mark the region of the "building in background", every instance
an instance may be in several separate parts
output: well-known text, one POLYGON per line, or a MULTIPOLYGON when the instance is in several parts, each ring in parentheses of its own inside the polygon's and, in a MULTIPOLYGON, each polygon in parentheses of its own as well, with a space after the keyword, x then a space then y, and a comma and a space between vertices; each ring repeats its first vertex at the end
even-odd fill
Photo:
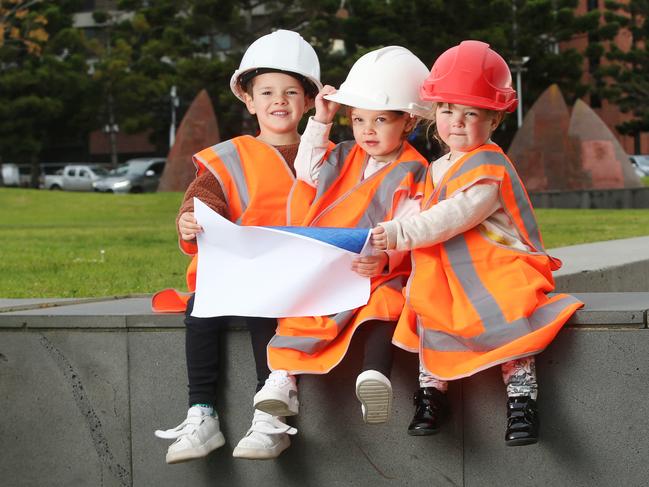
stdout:
MULTIPOLYGON (((630 114, 624 113, 614 104, 592 93, 585 100, 588 104, 599 116, 616 136, 623 148, 628 154, 643 153, 649 153, 649 134, 643 132, 640 136, 640 151, 636 150, 633 136, 620 134, 616 128, 619 124, 632 118, 630 114)), ((606 63, 606 59, 595 55, 584 54, 583 77, 583 82, 592 87, 596 82, 593 73, 602 63, 606 63)), ((562 43, 561 48, 574 48, 583 53, 587 53, 587 49, 590 43, 597 42, 595 33, 584 33, 573 38, 570 42, 562 43)), ((582 15, 599 9, 604 14, 605 0, 579 0, 576 15, 582 15)), ((631 47, 632 35, 628 30, 622 29, 613 41, 622 51, 627 51, 631 47)), ((621 0, 622 3, 627 3, 627 0, 621 0)))

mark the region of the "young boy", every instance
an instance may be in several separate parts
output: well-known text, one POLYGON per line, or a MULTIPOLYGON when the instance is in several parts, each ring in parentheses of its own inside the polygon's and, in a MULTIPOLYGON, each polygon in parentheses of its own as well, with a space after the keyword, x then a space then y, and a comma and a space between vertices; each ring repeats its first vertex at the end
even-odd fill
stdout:
POLYGON ((422 88, 422 99, 434 102, 437 135, 450 151, 431 164, 420 214, 382 223, 373 229, 372 242, 376 250, 397 249, 412 250, 413 270, 406 288, 406 303, 395 333, 395 344, 420 354, 420 388, 415 395, 416 412, 407 432, 412 435, 435 434, 447 416, 446 381, 464 377, 501 363, 508 394, 506 444, 512 446, 535 443, 538 437, 537 386, 533 355, 543 350, 581 303, 571 296, 563 294, 547 296, 554 288, 552 272, 562 264, 545 252, 532 207, 516 171, 503 152, 490 138, 506 112, 515 111, 517 100, 507 63, 486 44, 478 41, 465 41, 443 53, 436 61, 422 88))
MULTIPOLYGON (((293 165, 300 139, 296 128, 303 115, 312 107, 314 98, 321 86, 319 62, 315 51, 300 35, 291 31, 279 30, 255 41, 245 53, 238 70, 232 76, 230 85, 233 92, 257 119, 259 126, 258 137, 240 136, 206 149, 193 156, 198 170, 196 180, 187 188, 177 221, 180 247, 187 254, 196 255, 196 234, 202 231, 193 215, 193 197, 198 197, 218 213, 241 225, 285 225, 287 218, 287 198, 296 181, 293 165)), ((214 406, 218 373, 219 330, 228 317, 198 318, 191 316, 193 299, 189 299, 186 311, 186 355, 189 385, 189 408, 187 417, 177 428, 156 432, 157 437, 176 440, 169 447, 166 457, 167 463, 175 463, 205 456, 225 443, 214 406)), ((275 458, 290 445, 288 434, 295 434, 296 430, 284 424, 281 418, 255 410, 251 427, 232 453, 235 457, 255 459, 275 458)), ((270 373, 266 363, 266 345, 275 332, 276 319, 245 318, 250 330, 259 390, 270 373)), ((191 291, 195 285, 195 256, 188 270, 188 281, 191 291)), ((170 296, 158 296, 158 302, 170 296)))
MULTIPOLYGON (((418 115, 430 114, 430 107, 419 101, 419 87, 429 72, 426 67, 411 51, 399 46, 389 46, 366 54, 356 61, 339 90, 326 85, 316 98, 316 113, 307 126, 296 162, 297 177, 313 190, 313 201, 301 225, 366 228, 397 215, 418 212, 427 164, 424 158, 405 140, 416 124, 418 115), (333 118, 341 103, 347 105, 355 140, 343 142, 327 153, 328 135, 333 118)), ((371 424, 387 422, 390 414, 392 390, 389 378, 392 364, 392 334, 403 305, 402 288, 410 268, 403 252, 379 253, 355 260, 353 267, 359 274, 371 278, 371 295, 367 305, 330 316, 280 319, 277 333, 268 347, 269 364, 274 371, 254 399, 256 408, 280 415, 298 414, 298 404, 294 374, 325 374, 336 366, 346 354, 352 337, 361 325, 365 338, 363 365, 356 383, 356 395, 360 401, 363 420, 371 424)))

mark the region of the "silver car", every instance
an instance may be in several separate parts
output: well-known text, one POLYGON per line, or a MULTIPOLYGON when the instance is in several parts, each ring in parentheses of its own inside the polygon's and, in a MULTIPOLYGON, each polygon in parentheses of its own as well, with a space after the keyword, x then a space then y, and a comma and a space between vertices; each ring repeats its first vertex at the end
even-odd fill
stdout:
POLYGON ((636 173, 639 177, 649 176, 649 155, 631 155, 630 158, 631 163, 633 166, 636 173))
POLYGON ((94 190, 98 192, 127 193, 156 192, 166 161, 164 158, 137 158, 129 160, 123 165, 112 171, 105 177, 95 182, 93 185, 94 190))

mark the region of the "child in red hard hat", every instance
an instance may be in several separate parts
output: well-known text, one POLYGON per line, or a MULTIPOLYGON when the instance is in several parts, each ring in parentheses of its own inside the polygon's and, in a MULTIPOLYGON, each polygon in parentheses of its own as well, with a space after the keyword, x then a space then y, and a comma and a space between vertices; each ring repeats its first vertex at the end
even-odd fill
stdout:
POLYGON ((420 387, 415 396, 416 412, 407 432, 412 435, 435 434, 449 413, 446 395, 447 381, 469 376, 500 363, 508 393, 506 443, 511 446, 535 443, 538 438, 537 387, 534 356, 547 346, 570 316, 582 303, 567 294, 548 295, 554 288, 552 272, 562 264, 545 252, 531 203, 512 163, 490 137, 507 112, 515 111, 517 95, 511 86, 511 73, 504 59, 483 42, 465 41, 443 53, 436 61, 421 90, 422 99, 434 102, 437 135, 450 151, 430 165, 421 214, 379 224, 372 232, 372 244, 377 249, 412 249, 413 270, 406 288, 406 302, 393 342, 408 350, 420 352, 420 387))

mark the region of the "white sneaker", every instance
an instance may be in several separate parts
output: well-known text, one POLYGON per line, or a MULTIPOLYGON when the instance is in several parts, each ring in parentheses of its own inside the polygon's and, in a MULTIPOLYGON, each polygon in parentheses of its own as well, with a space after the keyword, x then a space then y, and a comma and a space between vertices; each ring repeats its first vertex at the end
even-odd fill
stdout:
POLYGON ((391 414, 392 389, 390 380, 380 372, 373 370, 368 370, 363 372, 357 377, 356 386, 356 396, 362 404, 362 412, 364 422, 370 424, 378 424, 387 422, 391 414))
POLYGON ((220 429, 218 417, 203 414, 199 407, 194 406, 188 409, 187 418, 175 428, 167 430, 156 430, 155 436, 165 439, 176 439, 169 447, 166 456, 166 462, 170 464, 177 463, 207 456, 212 451, 224 445, 225 439, 220 429))
POLYGON ((265 382, 264 386, 254 397, 254 408, 258 409, 274 416, 290 416, 298 414, 299 404, 295 377, 282 370, 277 371, 273 371, 265 382))
POLYGON ((237 458, 252 459, 270 459, 277 458, 284 450, 290 446, 290 442, 289 435, 295 435, 298 430, 283 423, 284 418, 276 417, 259 410, 255 410, 251 426, 244 437, 238 443, 233 452, 233 457, 237 458))

